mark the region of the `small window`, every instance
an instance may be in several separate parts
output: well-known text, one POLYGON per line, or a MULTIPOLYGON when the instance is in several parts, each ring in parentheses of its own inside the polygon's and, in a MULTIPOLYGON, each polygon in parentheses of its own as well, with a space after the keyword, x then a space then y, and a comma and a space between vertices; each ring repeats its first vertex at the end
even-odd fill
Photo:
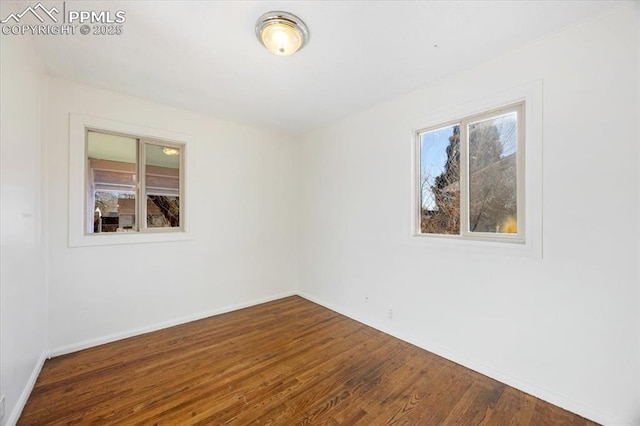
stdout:
POLYGON ((87 172, 86 234, 163 232, 182 231, 184 227, 184 219, 182 214, 184 171, 184 144, 142 138, 131 135, 110 133, 102 131, 88 129, 86 132, 87 172))
POLYGON ((416 143, 419 175, 418 189, 419 195, 417 233, 423 235, 458 236, 462 238, 519 242, 524 242, 524 102, 418 131, 416 143))

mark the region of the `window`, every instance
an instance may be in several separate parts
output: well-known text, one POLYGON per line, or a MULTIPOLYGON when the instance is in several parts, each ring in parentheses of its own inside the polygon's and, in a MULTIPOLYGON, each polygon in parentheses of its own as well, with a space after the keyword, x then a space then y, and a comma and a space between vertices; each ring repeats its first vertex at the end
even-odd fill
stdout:
POLYGON ((90 234, 124 232, 163 232, 181 230, 183 219, 181 215, 182 181, 184 145, 177 143, 147 139, 134 136, 87 129, 86 133, 87 173, 87 225, 86 232, 90 234))
POLYGON ((184 133, 70 112, 69 133, 69 178, 68 241, 70 247, 166 242, 191 240, 193 224, 189 203, 194 186, 192 159, 194 155, 193 136, 184 133))
POLYGON ((524 121, 525 103, 521 102, 424 129, 416 132, 417 186, 417 197, 416 234, 424 235, 457 236, 461 238, 513 242, 524 242, 525 211, 524 202, 525 175, 524 170, 524 121))

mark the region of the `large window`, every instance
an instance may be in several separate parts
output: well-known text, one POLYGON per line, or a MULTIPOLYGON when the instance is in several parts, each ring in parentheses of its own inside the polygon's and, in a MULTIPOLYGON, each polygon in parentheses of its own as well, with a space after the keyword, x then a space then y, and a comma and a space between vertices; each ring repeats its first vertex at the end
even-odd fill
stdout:
POLYGON ((423 235, 457 236, 462 238, 520 242, 524 242, 524 186, 524 119, 525 103, 521 102, 421 130, 416 133, 418 196, 419 200, 416 224, 417 233, 423 235))
POLYGON ((185 219, 182 214, 184 171, 184 144, 150 139, 130 135, 107 132, 88 128, 86 132, 86 234, 93 234, 182 231, 185 219))

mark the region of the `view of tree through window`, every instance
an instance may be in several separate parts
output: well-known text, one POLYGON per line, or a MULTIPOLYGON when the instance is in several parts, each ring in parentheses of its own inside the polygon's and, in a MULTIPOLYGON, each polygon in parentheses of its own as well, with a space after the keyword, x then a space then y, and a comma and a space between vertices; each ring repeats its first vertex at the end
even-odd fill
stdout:
POLYGON ((482 232, 513 233, 517 232, 517 224, 516 217, 517 213, 516 158, 516 113, 514 112, 503 116, 469 124, 469 228, 470 232, 482 232))
POLYGON ((518 109, 523 104, 477 118, 464 119, 457 123, 419 133, 420 205, 419 229, 422 234, 434 234, 457 235, 468 233, 514 234, 518 232, 518 109))
POLYGON ((421 183, 422 202, 421 229, 423 233, 444 234, 459 234, 460 230, 460 134, 459 130, 460 126, 457 124, 422 134, 421 183))

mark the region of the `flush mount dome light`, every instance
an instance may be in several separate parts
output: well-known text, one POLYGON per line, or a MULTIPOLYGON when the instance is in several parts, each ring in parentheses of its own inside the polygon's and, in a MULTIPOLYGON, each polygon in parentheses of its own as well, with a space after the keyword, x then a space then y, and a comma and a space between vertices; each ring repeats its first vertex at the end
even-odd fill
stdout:
POLYGON ((302 48, 307 42, 309 38, 309 33, 307 28, 303 21, 293 14, 281 11, 273 11, 264 14, 257 20, 255 30, 256 36, 265 47, 274 54, 281 56, 287 56, 291 55, 302 48))
POLYGON ((179 149, 167 147, 162 148, 162 152, 166 155, 170 156, 174 156, 179 155, 180 152, 179 149))

